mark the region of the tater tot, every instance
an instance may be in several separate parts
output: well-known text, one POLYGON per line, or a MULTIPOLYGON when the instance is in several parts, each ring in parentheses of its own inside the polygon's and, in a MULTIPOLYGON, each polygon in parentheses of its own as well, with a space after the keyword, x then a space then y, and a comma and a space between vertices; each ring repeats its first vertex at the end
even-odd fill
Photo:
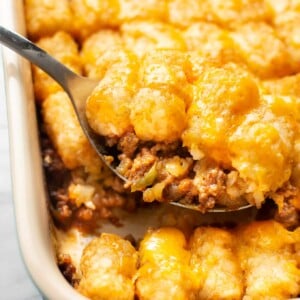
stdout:
POLYGON ((118 137, 122 136, 125 132, 129 130, 131 126, 130 119, 130 113, 129 104, 133 95, 129 90, 123 87, 114 86, 110 87, 100 84, 93 92, 91 96, 88 99, 86 105, 86 115, 89 123, 93 130, 99 134, 109 137, 118 137))
POLYGON ((149 231, 144 238, 141 243, 139 251, 140 259, 140 267, 137 274, 136 289, 137 296, 141 300, 156 300, 167 299, 178 300, 195 299, 195 294, 201 278, 196 271, 193 274, 189 265, 190 253, 186 249, 187 243, 182 232, 174 228, 161 228, 154 231, 149 231))
POLYGON ((237 258, 234 253, 233 247, 234 243, 234 237, 230 232, 222 229, 210 227, 199 227, 194 231, 189 244, 191 251, 191 258, 190 263, 193 269, 202 273, 203 277, 203 282, 197 294, 197 299, 209 300, 218 299, 238 300, 242 298, 244 286, 243 287, 242 273, 237 258))
POLYGON ((93 34, 84 40, 81 51, 80 53, 85 73, 88 76, 93 77, 93 74, 97 74, 96 68, 96 63, 99 57, 100 57, 108 50, 110 50, 116 47, 122 47, 123 42, 119 32, 112 30, 106 29, 108 30, 101 30, 93 34))
POLYGON ((194 83, 198 80, 200 75, 208 68, 213 66, 215 67, 219 67, 224 65, 223 61, 221 61, 217 59, 211 59, 205 56, 203 56, 203 52, 200 50, 196 50, 194 51, 188 51, 187 54, 188 58, 192 65, 192 80, 190 80, 194 83))
POLYGON ((237 50, 242 59, 248 67, 254 74, 263 79, 273 78, 292 74, 293 70, 293 64, 291 60, 291 57, 284 43, 277 37, 276 33, 272 27, 264 23, 256 23, 252 22, 243 25, 237 28, 231 35, 237 48, 237 50))
POLYGON ((132 51, 125 48, 121 45, 118 45, 102 53, 98 58, 95 65, 94 70, 91 74, 92 77, 100 79, 102 84, 108 87, 117 84, 118 86, 127 87, 130 91, 135 91, 138 85, 139 60, 135 54, 132 51))
POLYGON ((84 167, 86 171, 96 176, 100 175, 104 167, 99 157, 89 143, 80 126, 69 98, 65 92, 58 92, 50 96, 42 103, 42 112, 47 132, 50 138, 62 160, 64 164, 67 168, 72 169, 79 167, 84 167))
POLYGON ((185 27, 199 21, 207 21, 212 22, 226 28, 230 28, 239 26, 239 24, 251 21, 266 21, 270 19, 270 11, 263 0, 248 0, 244 1, 236 0, 201 0, 203 1, 191 0, 186 1, 178 0, 171 0, 169 3, 169 16, 168 21, 173 24, 180 27, 185 27))
MULTIPOLYGON (((289 122, 296 121, 300 122, 300 97, 299 97, 292 95, 285 95, 277 94, 279 95, 273 94, 274 95, 269 94, 267 95, 262 95, 261 99, 263 103, 267 105, 276 116, 281 117, 285 117, 287 121, 291 121, 289 122)), ((297 136, 298 132, 298 131, 295 126, 295 133, 297 136)), ((295 123, 293 124, 297 126, 295 123)))
POLYGON ((178 0, 169 0, 168 5, 168 22, 179 27, 185 27, 197 22, 209 19, 211 18, 209 7, 209 0, 201 0, 203 1, 195 0, 184 0, 186 1, 178 0))
POLYGON ((277 1, 271 0, 264 0, 265 3, 271 13, 273 19, 276 19, 278 16, 290 11, 300 11, 300 4, 298 0, 275 0, 277 1))
MULTIPOLYGON (((81 74, 81 63, 78 51, 78 47, 74 40, 68 33, 64 32, 58 32, 51 37, 41 38, 37 43, 38 47, 39 46, 62 63, 68 67, 76 73, 81 74)), ((46 99, 49 96, 59 91, 62 91, 62 87, 48 75, 34 64, 32 68, 33 72, 33 78, 35 95, 37 100, 42 101, 46 99)))
POLYGON ((184 40, 180 31, 174 27, 168 24, 164 23, 148 21, 148 22, 143 21, 139 22, 135 22, 125 23, 121 26, 121 31, 126 47, 134 51, 137 55, 142 57, 146 52, 150 52, 154 49, 167 49, 186 50, 186 45, 184 40))
MULTIPOLYGON (((265 102, 275 115, 283 117, 285 116, 289 116, 289 118, 296 122, 293 129, 294 130, 293 149, 292 171, 290 181, 295 187, 300 187, 300 132, 299 128, 300 116, 300 97, 292 94, 297 93, 297 88, 300 92, 299 87, 295 81, 296 80, 295 76, 290 76, 292 77, 284 78, 277 83, 273 82, 275 87, 271 86, 273 95, 263 95, 262 100, 265 102), (284 95, 289 92, 292 95, 284 95)), ((283 203, 279 203, 276 199, 275 201, 280 208, 283 203)), ((283 130, 284 126, 280 126, 281 130, 283 130)), ((284 140, 287 142, 287 139, 284 140)))
POLYGON ((58 31, 63 31, 72 32, 74 25, 72 13, 70 6, 70 0, 25 0, 25 13, 27 29, 28 34, 31 39, 36 40, 39 38, 51 35, 58 31))
POLYGON ((259 207, 264 198, 263 193, 270 191, 276 191, 282 184, 288 180, 291 174, 291 157, 293 150, 294 135, 295 129, 295 123, 290 118, 283 116, 276 116, 273 112, 268 110, 263 117, 260 112, 254 112, 249 114, 244 121, 229 138, 229 149, 232 160, 232 166, 239 171, 240 177, 246 181, 248 187, 246 192, 255 193, 255 204, 259 207))
POLYGON ((187 28, 184 32, 184 36, 188 49, 188 50, 197 51, 198 55, 203 56, 207 59, 214 60, 219 63, 234 62, 240 62, 241 60, 236 50, 232 39, 227 31, 221 28, 214 24, 210 23, 203 22, 199 22, 193 24, 187 28))
POLYGON ((93 33, 104 27, 116 27, 119 23, 120 5, 118 0, 70 0, 70 4, 74 15, 74 19, 73 20, 77 36, 82 40, 86 38, 93 33))
POLYGON ((257 85, 250 74, 234 64, 230 64, 223 68, 215 67, 207 67, 203 73, 199 76, 198 81, 194 83, 195 88, 193 101, 187 112, 187 119, 188 125, 182 136, 183 143, 189 150, 193 157, 197 160, 203 158, 197 153, 202 153, 222 164, 230 164, 230 161, 227 144, 227 140, 233 130, 242 120, 245 114, 259 105, 259 97, 257 85))
POLYGON ((208 16, 213 22, 223 26, 226 28, 231 27, 239 27, 240 24, 247 23, 253 21, 257 22, 262 21, 268 21, 271 16, 269 9, 266 5, 264 0, 208 0, 208 4, 210 12, 208 16))
POLYGON ((262 93, 265 94, 271 94, 281 96, 291 96, 300 97, 300 74, 295 74, 297 75, 293 75, 275 79, 271 80, 262 81, 261 83, 262 89, 262 93))
POLYGON ((239 227, 235 232, 237 253, 245 278, 246 289, 244 299, 289 299, 297 296, 300 291, 300 272, 297 267, 297 263, 293 249, 293 246, 296 241, 294 233, 287 230, 277 222, 271 220, 262 222, 253 222, 247 225, 239 227))
POLYGON ((282 40, 287 48, 288 52, 290 55, 292 61, 293 71, 298 73, 300 70, 300 42, 299 38, 300 34, 300 4, 297 12, 291 11, 283 14, 276 18, 274 22, 275 24, 275 31, 282 40))
POLYGON ((158 88, 164 88, 182 98, 188 106, 190 104, 192 97, 192 87, 189 82, 193 80, 193 73, 192 69, 193 67, 187 56, 184 52, 175 50, 165 49, 151 51, 146 54, 141 61, 140 74, 140 82, 143 87, 158 88))
POLYGON ((177 95, 164 89, 141 88, 135 95, 130 105, 130 119, 136 134, 140 140, 160 142, 171 142, 179 139, 186 125, 186 115, 185 111, 186 105, 183 99, 178 97, 177 95))
POLYGON ((114 234, 103 233, 100 237, 93 239, 84 249, 80 264, 82 275, 77 290, 90 299, 99 300, 107 300, 111 299, 126 300, 134 299, 134 282, 133 277, 136 271, 137 265, 137 253, 133 246, 127 241, 114 234))
POLYGON ((166 19, 167 9, 167 0, 146 0, 142 1, 128 0, 119 0, 120 10, 119 18, 121 22, 126 22, 136 20, 153 20, 162 21, 166 19))
POLYGON ((136 57, 132 52, 118 48, 113 51, 108 51, 99 57, 95 77, 102 77, 99 84, 88 99, 86 105, 86 115, 90 125, 98 134, 112 137, 121 136, 131 128, 130 117, 130 110, 129 106, 131 102, 137 87, 138 69, 138 62, 136 57))

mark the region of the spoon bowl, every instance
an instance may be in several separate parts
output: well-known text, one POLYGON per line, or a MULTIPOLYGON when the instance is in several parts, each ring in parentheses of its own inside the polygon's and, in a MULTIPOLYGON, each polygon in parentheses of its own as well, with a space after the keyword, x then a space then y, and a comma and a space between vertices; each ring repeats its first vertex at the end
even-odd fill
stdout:
MULTIPOLYGON (((1 26, 0 27, 0 43, 22 56, 41 69, 54 79, 64 90, 68 95, 71 101, 82 129, 91 144, 99 156, 109 169, 126 183, 129 183, 128 179, 117 171, 118 153, 113 148, 106 146, 104 138, 96 134, 90 127, 86 117, 85 111, 86 101, 98 84, 99 81, 78 75, 62 64, 36 45, 24 37, 1 26), (110 158, 111 158, 113 157, 112 163, 110 158)), ((228 208, 218 207, 208 210, 208 212, 227 212, 246 209, 253 207, 252 205, 249 204, 233 209, 228 208)), ((171 202, 171 204, 184 208, 199 211, 201 211, 199 207, 195 204, 184 204, 177 202, 171 202)))

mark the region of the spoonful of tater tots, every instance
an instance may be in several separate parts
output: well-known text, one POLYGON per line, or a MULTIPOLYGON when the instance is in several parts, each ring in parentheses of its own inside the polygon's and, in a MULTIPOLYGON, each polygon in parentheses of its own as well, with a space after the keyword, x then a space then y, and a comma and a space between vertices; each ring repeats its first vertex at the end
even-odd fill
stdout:
POLYGON ((297 131, 299 118, 297 98, 266 95, 260 94, 257 80, 244 66, 233 63, 221 65, 214 61, 205 60, 197 51, 184 52, 180 50, 162 49, 153 50, 140 57, 130 50, 116 46, 100 55, 93 75, 97 80, 79 76, 25 38, 0 26, 0 42, 24 57, 43 70, 61 85, 71 100, 83 131, 99 156, 111 170, 125 182, 125 186, 133 192, 142 192, 144 202, 161 201, 204 212, 221 212, 243 209, 254 206, 260 208, 267 198, 273 199, 278 205, 282 203, 285 192, 295 191, 294 183, 297 172, 297 147, 300 136, 297 131))

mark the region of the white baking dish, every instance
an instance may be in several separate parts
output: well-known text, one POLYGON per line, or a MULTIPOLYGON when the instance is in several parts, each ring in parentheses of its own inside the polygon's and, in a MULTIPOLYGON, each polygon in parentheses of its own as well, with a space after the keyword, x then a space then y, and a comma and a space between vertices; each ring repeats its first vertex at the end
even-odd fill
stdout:
MULTIPOLYGON (((57 266, 55 256, 52 233, 52 225, 47 206, 47 197, 45 193, 41 158, 38 137, 38 133, 34 98, 33 93, 30 64, 10 50, 3 48, 4 76, 5 74, 9 130, 11 166, 12 175, 15 212, 18 237, 23 258, 29 273, 40 292, 48 299, 70 299, 75 300, 86 299, 72 288, 62 275, 57 266)), ((103 231, 119 233, 124 236, 130 233, 137 237, 141 237, 148 226, 158 224, 157 219, 162 216, 162 211, 158 211, 156 215, 146 210, 139 213, 132 218, 125 218, 123 228, 117 228, 110 224, 103 227, 103 231)), ((25 33, 23 6, 23 0, 0 1, 0 21, 1 25, 23 34, 25 33)), ((221 215, 209 216, 190 214, 197 218, 199 223, 213 221, 220 221, 221 215)), ((245 212, 241 212, 236 215, 237 219, 245 220, 252 217, 245 212)))

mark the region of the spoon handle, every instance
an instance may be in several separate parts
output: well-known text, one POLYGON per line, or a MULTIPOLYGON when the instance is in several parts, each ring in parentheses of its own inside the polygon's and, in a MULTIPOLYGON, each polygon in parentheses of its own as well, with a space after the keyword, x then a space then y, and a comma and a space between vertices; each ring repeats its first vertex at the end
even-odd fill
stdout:
POLYGON ((0 27, 0 43, 4 45, 20 55, 27 59, 31 62, 39 67, 49 75, 56 81, 68 92, 70 92, 69 90, 68 83, 70 79, 77 77, 77 75, 54 58, 49 55, 43 50, 24 37, 1 26, 0 27))

